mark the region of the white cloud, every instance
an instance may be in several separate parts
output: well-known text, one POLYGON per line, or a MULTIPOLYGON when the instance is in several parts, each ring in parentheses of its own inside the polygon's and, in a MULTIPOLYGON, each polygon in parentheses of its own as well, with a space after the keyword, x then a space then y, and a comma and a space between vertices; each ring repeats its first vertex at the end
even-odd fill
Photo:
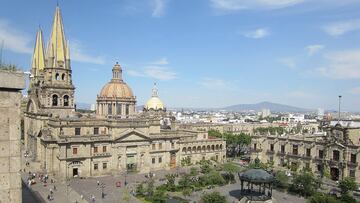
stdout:
POLYGON ((279 62, 290 69, 296 69, 297 66, 296 61, 294 58, 290 57, 288 57, 284 58, 278 59, 279 62))
POLYGON ((311 56, 317 53, 326 47, 323 45, 317 44, 313 44, 315 45, 310 45, 306 47, 305 47, 307 51, 309 56, 311 56))
POLYGON ((155 17, 160 17, 164 14, 167 1, 168 0, 151 0, 151 2, 153 9, 152 16, 155 17))
POLYGON ((89 63, 101 65, 105 64, 105 60, 103 56, 95 56, 89 55, 85 53, 81 44, 79 41, 74 41, 70 43, 70 58, 75 61, 86 63, 89 63))
POLYGON ((217 9, 234 11, 238 10, 253 9, 276 9, 283 8, 296 5, 304 2, 306 0, 210 0, 212 4, 213 7, 217 9))
POLYGON ((139 77, 146 77, 164 81, 168 80, 172 80, 177 78, 177 73, 172 70, 168 67, 165 65, 170 65, 168 61, 165 57, 155 61, 149 63, 144 67, 143 67, 141 71, 137 70, 128 70, 127 72, 130 76, 139 77))
POLYGON ((249 38, 258 39, 263 38, 269 35, 270 34, 268 30, 265 28, 260 28, 253 31, 247 32, 244 35, 244 36, 249 38))
POLYGON ((127 70, 127 72, 130 76, 139 77, 145 77, 145 75, 137 71, 133 70, 127 70))
POLYGON ((355 87, 351 89, 350 88, 349 93, 353 94, 357 95, 355 94, 360 94, 360 87, 355 87))
POLYGON ((177 74, 168 68, 167 67, 153 66, 148 66, 144 68, 144 71, 145 75, 151 78, 157 79, 160 80, 172 80, 176 78, 177 76, 177 74))
POLYGON ((352 31, 359 30, 360 28, 360 19, 355 19, 353 20, 343 21, 339 22, 335 22, 331 24, 324 26, 323 28, 326 33, 332 36, 339 36, 347 33, 352 31))
POLYGON ((166 57, 164 57, 160 59, 149 63, 151 65, 168 65, 169 63, 166 57))
POLYGON ((32 41, 30 37, 24 33, 14 28, 14 25, 9 22, 5 20, 0 19, 0 43, 4 42, 4 49, 10 50, 10 51, 18 53, 22 53, 31 54, 33 49, 31 47, 31 43, 32 41))
POLYGON ((210 78, 206 77, 204 78, 198 83, 202 86, 209 89, 223 89, 227 87, 227 86, 226 82, 221 79, 214 78, 210 78))
POLYGON ((325 59, 327 64, 323 67, 316 69, 316 73, 321 75, 322 76, 327 77, 333 79, 360 79, 360 50, 346 50, 348 51, 343 51, 335 52, 325 55, 325 59))

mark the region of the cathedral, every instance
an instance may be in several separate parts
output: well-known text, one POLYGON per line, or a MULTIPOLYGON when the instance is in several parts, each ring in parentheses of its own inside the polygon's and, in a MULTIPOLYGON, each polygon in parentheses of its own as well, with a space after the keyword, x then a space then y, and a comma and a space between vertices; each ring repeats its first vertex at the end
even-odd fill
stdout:
POLYGON ((126 83, 123 78, 121 65, 116 63, 112 69, 112 79, 100 90, 96 100, 96 113, 80 113, 76 111, 75 96, 75 87, 72 80, 72 72, 69 43, 66 39, 60 9, 56 7, 51 34, 45 51, 43 35, 41 29, 37 32, 34 52, 32 57, 30 83, 28 94, 28 101, 24 115, 24 139, 26 149, 34 160, 40 163, 41 168, 52 174, 56 174, 61 179, 76 177, 93 177, 105 175, 113 175, 131 172, 147 173, 151 171, 181 167, 184 159, 191 163, 211 159, 218 162, 224 162, 226 154, 226 144, 224 140, 208 137, 208 132, 183 129, 178 126, 176 121, 166 109, 158 94, 158 88, 154 85, 151 98, 144 106, 143 112, 136 112, 136 98, 131 88, 126 83))

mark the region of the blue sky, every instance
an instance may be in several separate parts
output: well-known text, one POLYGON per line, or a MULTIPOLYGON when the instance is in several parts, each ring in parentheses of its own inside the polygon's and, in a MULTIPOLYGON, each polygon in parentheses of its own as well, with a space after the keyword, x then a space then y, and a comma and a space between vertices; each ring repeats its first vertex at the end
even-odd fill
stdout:
MULTIPOLYGON (((132 87, 140 106, 150 97, 153 82, 157 82, 161 99, 170 107, 221 107, 241 103, 250 103, 269 101, 309 108, 337 109, 337 95, 343 95, 343 110, 360 111, 360 11, 360 1, 356 0, 162 0, 113 0, 99 1, 93 0, 59 1, 67 38, 70 42, 73 74, 73 80, 76 87, 76 102, 95 103, 96 96, 104 84, 110 80, 112 67, 117 60, 123 67, 125 81, 132 87)), ((46 41, 49 37, 56 1, 42 0, 23 1, 17 0, 1 0, 0 15, 0 38, 6 43, 2 59, 6 62, 16 64, 25 69, 29 70, 36 32, 40 24, 46 41)))

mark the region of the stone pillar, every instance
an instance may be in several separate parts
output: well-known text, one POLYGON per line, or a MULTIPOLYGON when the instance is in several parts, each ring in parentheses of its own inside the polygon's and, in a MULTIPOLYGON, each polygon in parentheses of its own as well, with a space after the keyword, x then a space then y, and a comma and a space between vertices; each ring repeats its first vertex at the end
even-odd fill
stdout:
POLYGON ((20 126, 20 112, 21 90, 25 88, 25 79, 24 74, 20 72, 0 70, 0 143, 0 198, 1 202, 22 203, 21 181, 20 170, 21 166, 20 139, 21 135, 20 126))

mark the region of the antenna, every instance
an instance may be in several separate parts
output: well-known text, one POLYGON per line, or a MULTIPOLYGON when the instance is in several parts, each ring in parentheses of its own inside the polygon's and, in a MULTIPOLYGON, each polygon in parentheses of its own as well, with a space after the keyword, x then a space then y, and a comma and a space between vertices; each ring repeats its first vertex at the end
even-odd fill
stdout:
POLYGON ((2 60, 3 50, 4 44, 4 40, 1 41, 0 52, 0 66, 2 66, 2 60))

